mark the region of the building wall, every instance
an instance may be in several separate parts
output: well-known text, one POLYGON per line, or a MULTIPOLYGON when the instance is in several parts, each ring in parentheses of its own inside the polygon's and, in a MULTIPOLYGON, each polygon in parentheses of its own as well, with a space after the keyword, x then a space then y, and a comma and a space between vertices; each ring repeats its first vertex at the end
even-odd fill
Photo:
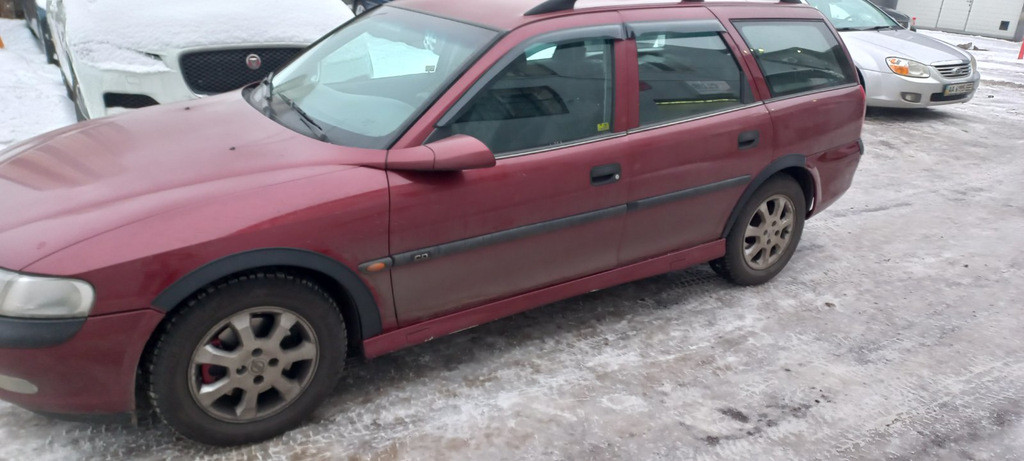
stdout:
POLYGON ((969 33, 1020 41, 1024 36, 1024 0, 899 0, 897 9, 917 19, 918 27, 969 33), (1000 30, 1001 23, 1006 21, 1006 30, 1000 30))

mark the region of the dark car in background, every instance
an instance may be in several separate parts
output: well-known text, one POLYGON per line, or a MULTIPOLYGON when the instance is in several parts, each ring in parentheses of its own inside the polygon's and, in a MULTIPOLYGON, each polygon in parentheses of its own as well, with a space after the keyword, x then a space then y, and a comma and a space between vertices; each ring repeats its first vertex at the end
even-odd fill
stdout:
POLYGON ((47 20, 45 0, 16 0, 16 8, 23 12, 27 26, 32 32, 39 42, 42 49, 46 56, 47 62, 52 64, 56 63, 56 57, 54 44, 47 24, 47 20))
POLYGON ((359 15, 374 8, 381 6, 382 4, 390 2, 392 0, 353 0, 352 5, 353 12, 357 15, 359 15))
POLYGON ((904 28, 916 31, 916 27, 911 22, 911 17, 908 15, 901 12, 896 9, 898 3, 894 0, 868 0, 873 4, 884 12, 904 28))

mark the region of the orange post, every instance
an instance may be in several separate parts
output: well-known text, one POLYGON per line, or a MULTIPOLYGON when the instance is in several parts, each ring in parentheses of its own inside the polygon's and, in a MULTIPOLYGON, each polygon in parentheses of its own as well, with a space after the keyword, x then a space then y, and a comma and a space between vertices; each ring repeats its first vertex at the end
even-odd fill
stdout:
MULTIPOLYGON (((1021 50, 1018 57, 1019 60, 1024 59, 1024 42, 1022 42, 1022 45, 1021 50)), ((2 47, 2 42, 0 42, 0 47, 2 47)))
POLYGON ((4 44, 1 36, 0 39, 0 49, 3 49, 4 48, 4 44))

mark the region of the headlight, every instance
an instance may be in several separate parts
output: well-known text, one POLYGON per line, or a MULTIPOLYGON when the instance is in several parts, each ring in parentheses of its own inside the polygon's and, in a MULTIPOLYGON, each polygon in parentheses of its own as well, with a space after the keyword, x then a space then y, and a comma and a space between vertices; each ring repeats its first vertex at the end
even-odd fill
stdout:
POLYGON ((977 71, 977 61, 973 54, 968 53, 970 57, 970 61, 972 72, 972 73, 977 71))
POLYGON ((0 316, 27 318, 77 318, 89 316, 95 299, 95 292, 91 285, 83 281, 71 279, 31 276, 0 270, 0 316))
POLYGON ((912 60, 895 57, 888 57, 886 62, 891 70, 895 73, 904 76, 918 78, 927 78, 930 74, 928 66, 912 60))

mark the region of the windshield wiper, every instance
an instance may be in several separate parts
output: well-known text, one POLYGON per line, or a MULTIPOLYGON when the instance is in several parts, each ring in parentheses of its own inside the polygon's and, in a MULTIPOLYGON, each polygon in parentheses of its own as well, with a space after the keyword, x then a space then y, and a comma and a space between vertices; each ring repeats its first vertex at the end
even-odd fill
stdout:
POLYGON ((840 27, 836 29, 839 31, 870 31, 893 30, 898 30, 898 28, 894 26, 872 26, 870 27, 840 27))
POLYGON ((282 100, 297 114, 300 116, 300 120, 305 124, 316 137, 319 141, 328 142, 328 138, 325 131, 323 129, 317 122, 304 111, 292 100, 283 95, 279 95, 282 100))

